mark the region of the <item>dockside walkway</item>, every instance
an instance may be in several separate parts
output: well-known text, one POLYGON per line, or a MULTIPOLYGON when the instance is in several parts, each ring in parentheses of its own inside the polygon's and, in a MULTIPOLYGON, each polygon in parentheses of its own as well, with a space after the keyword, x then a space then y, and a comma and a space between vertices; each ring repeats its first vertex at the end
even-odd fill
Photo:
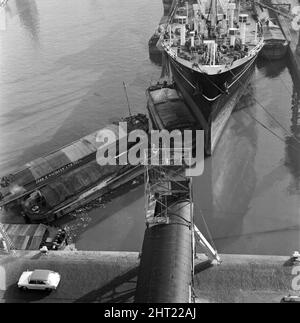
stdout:
MULTIPOLYGON (((10 255, 0 252, 0 302, 87 302, 120 303, 133 302, 138 272, 139 254, 134 252, 99 252, 61 251, 49 252, 46 256, 38 251, 19 251, 10 255), (50 293, 31 291, 19 291, 16 284, 21 273, 28 269, 50 269, 61 273, 61 283, 57 291, 50 293)), ((296 293, 292 291, 292 267, 288 257, 260 256, 221 255, 223 262, 220 266, 210 267, 204 256, 200 255, 196 264, 194 287, 199 302, 279 302, 283 296, 296 293)))

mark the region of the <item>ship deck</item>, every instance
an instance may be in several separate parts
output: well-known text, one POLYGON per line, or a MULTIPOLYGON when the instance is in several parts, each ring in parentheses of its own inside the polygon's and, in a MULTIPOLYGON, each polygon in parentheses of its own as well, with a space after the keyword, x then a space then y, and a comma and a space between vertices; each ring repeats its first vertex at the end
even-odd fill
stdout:
MULTIPOLYGON (((178 33, 172 32, 172 38, 171 43, 169 38, 165 37, 165 44, 171 44, 171 50, 174 52, 175 56, 178 56, 192 63, 203 65, 207 65, 208 63, 203 57, 203 52, 201 52, 200 45, 201 43, 198 36, 195 37, 195 50, 191 50, 185 45, 182 46, 180 43, 180 34, 178 33)), ((247 14, 248 18, 246 26, 246 42, 245 44, 248 48, 248 52, 255 48, 260 40, 259 36, 256 37, 256 22, 253 16, 254 12, 250 7, 242 7, 239 14, 247 14)), ((240 58, 246 55, 242 50, 230 50, 224 55, 218 48, 216 57, 217 61, 216 65, 222 65, 231 63, 236 57, 240 58)), ((230 47, 230 37, 224 37, 226 38, 215 39, 218 46, 223 46, 230 47)), ((172 23, 172 30, 178 30, 182 25, 178 23, 172 23)), ((192 36, 190 33, 187 33, 186 38, 186 42, 191 42, 192 36)), ((211 40, 213 39, 204 36, 203 41, 211 40)), ((238 31, 237 37, 239 37, 239 33, 238 31)))

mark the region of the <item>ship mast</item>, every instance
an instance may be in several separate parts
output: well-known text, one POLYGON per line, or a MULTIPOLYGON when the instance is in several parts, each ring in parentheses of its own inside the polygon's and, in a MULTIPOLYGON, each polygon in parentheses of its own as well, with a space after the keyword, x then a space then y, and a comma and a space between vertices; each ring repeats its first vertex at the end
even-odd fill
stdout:
POLYGON ((217 0, 211 0, 211 26, 213 30, 216 26, 217 22, 217 0))

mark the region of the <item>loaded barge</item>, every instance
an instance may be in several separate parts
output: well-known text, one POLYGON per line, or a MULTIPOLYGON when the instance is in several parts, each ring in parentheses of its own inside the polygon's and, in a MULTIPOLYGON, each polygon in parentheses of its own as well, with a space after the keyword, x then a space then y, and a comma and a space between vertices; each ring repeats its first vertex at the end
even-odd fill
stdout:
POLYGON ((272 60, 280 59, 286 56, 289 43, 279 25, 277 17, 267 8, 265 8, 263 3, 257 2, 255 1, 253 5, 253 9, 259 20, 261 21, 264 40, 264 45, 260 55, 264 58, 272 60))
MULTIPOLYGON (((114 145, 119 147, 121 142, 128 141, 127 134, 134 130, 142 130, 148 133, 148 120, 145 115, 140 114, 124 118, 110 125, 99 131, 95 132, 45 156, 37 159, 27 164, 19 170, 12 174, 2 178, 0 190, 1 198, 0 205, 7 214, 23 215, 32 222, 50 222, 66 214, 86 202, 92 197, 98 197, 123 184, 142 173, 142 168, 134 168, 128 165, 108 165, 100 166, 97 161, 97 153, 101 151, 105 152, 114 145), (101 136, 102 130, 107 130, 115 134, 116 140, 107 144, 101 136)), ((128 144, 128 150, 136 143, 128 144)))

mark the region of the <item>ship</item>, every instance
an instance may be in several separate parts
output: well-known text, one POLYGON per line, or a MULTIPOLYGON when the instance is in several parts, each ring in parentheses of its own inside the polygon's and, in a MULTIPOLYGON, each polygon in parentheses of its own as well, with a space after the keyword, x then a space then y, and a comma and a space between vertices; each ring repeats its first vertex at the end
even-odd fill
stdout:
POLYGON ((165 31, 161 37, 160 42, 167 56, 172 76, 180 91, 205 133, 205 151, 207 155, 211 155, 234 108, 250 80, 253 65, 264 44, 261 22, 256 17, 253 12, 251 3, 240 1, 236 2, 232 1, 208 0, 204 1, 196 0, 185 1, 181 0, 174 0, 176 3, 169 17, 165 31))
MULTIPOLYGON (((110 186, 117 187, 117 183, 124 183, 123 175, 131 175, 130 170, 131 166, 118 163, 115 165, 99 165, 97 161, 97 154, 100 150, 107 151, 110 145, 115 145, 120 148, 121 142, 127 141, 127 134, 134 130, 141 130, 148 132, 149 128, 147 115, 139 114, 123 118, 118 121, 106 126, 104 129, 114 132, 116 141, 107 143, 101 140, 101 130, 92 133, 63 147, 33 161, 28 163, 12 174, 2 177, 0 184, 0 205, 7 214, 21 214, 32 222, 45 222, 42 220, 52 220, 65 214, 71 210, 70 205, 76 206, 80 205, 81 200, 86 200, 89 195, 93 195, 97 191, 107 192, 103 189, 110 186)), ((128 150, 135 144, 128 142, 128 150)), ((118 157, 119 152, 117 147, 116 152, 118 157)))

